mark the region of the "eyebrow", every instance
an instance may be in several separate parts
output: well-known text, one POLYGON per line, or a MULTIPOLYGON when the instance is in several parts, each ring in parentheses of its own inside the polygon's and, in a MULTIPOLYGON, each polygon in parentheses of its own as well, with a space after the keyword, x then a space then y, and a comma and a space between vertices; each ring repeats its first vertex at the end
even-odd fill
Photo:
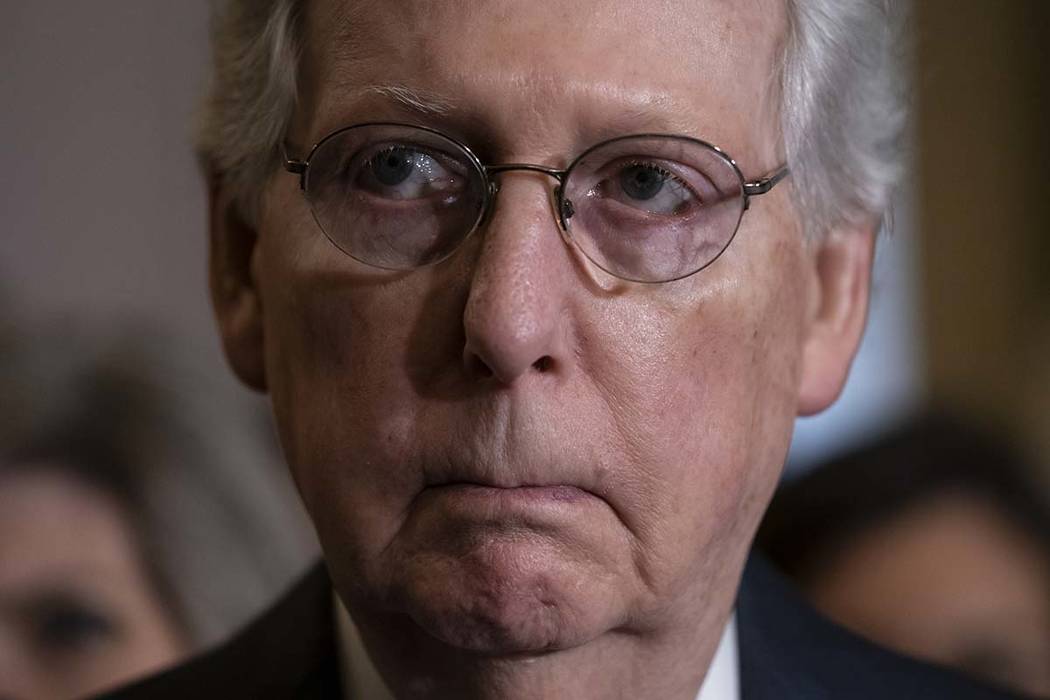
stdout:
MULTIPOLYGON (((424 116, 445 116, 464 109, 462 105, 452 98, 438 93, 395 83, 367 85, 356 90, 353 97, 360 98, 374 95, 388 99, 401 107, 424 116)), ((655 130, 675 128, 680 130, 682 126, 667 118, 665 111, 660 108, 665 100, 657 99, 650 104, 638 105, 617 111, 604 120, 599 131, 617 135, 633 129, 648 129, 655 130)))
POLYGON ((357 92, 359 96, 377 95, 393 101, 401 106, 424 116, 444 116, 458 109, 458 104, 449 98, 430 91, 412 88, 402 84, 391 84, 387 85, 371 85, 360 88, 357 92))
MULTIPOLYGON (((383 112, 389 111, 394 119, 426 124, 428 119, 440 119, 450 135, 479 148, 479 155, 495 146, 499 139, 484 115, 470 108, 467 104, 448 95, 397 82, 371 84, 355 88, 344 96, 343 105, 358 107, 369 105, 380 107, 383 112)), ((594 109, 591 118, 579 118, 574 125, 577 147, 582 148, 610 138, 631 134, 654 133, 677 133, 710 140, 712 134, 696 133, 695 127, 672 116, 677 110, 666 95, 654 95, 645 100, 617 107, 611 104, 604 109, 594 109)))
POLYGON ((601 121, 592 124, 588 136, 601 140, 629 134, 650 133, 671 133, 682 134, 702 138, 708 137, 712 135, 692 133, 696 130, 685 123, 670 116, 674 112, 661 105, 662 101, 649 104, 640 104, 618 110, 606 115, 601 121))
POLYGON ((332 117, 337 118, 364 111, 367 121, 393 121, 430 126, 432 121, 439 121, 443 131, 465 143, 490 142, 493 136, 482 116, 469 108, 462 102, 451 97, 425 89, 412 87, 401 83, 384 83, 356 87, 339 95, 339 109, 332 109, 326 128, 333 129, 346 125, 341 121, 331 121, 332 117))

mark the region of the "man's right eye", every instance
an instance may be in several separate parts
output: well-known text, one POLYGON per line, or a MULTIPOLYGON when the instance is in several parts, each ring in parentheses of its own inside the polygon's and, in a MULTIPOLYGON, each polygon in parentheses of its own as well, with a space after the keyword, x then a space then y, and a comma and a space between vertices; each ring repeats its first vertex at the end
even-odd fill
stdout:
POLYGON ((379 182, 386 186, 393 187, 402 183, 412 175, 416 167, 416 161, 422 154, 399 147, 393 147, 374 156, 368 161, 368 166, 379 182))
POLYGON ((396 200, 413 200, 439 195, 453 194, 464 185, 464 179, 448 159, 406 146, 390 146, 367 158, 357 169, 356 173, 351 172, 353 186, 380 198, 396 200))

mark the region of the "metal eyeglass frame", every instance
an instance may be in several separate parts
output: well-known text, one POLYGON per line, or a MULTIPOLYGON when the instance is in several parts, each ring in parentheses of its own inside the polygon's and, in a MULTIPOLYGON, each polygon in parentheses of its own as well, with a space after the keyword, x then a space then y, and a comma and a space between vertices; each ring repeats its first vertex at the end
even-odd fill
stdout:
MULTIPOLYGON (((458 245, 443 257, 413 268, 387 268, 360 259, 342 248, 336 241, 332 241, 342 252, 364 264, 380 269, 411 270, 435 265, 452 256, 481 225, 493 208, 500 186, 492 175, 517 170, 535 172, 554 178, 559 184, 555 189, 557 220, 562 231, 584 255, 588 260, 607 273, 620 279, 643 284, 659 284, 676 281, 694 275, 714 263, 732 243, 744 214, 750 207, 750 198, 767 193, 791 172, 786 164, 755 180, 747 181, 735 160, 719 147, 700 139, 681 134, 644 133, 623 135, 601 141, 583 150, 563 170, 532 163, 508 163, 487 165, 465 144, 439 130, 418 124, 397 122, 365 122, 340 128, 328 134, 314 145, 305 159, 288 158, 287 145, 283 147, 283 169, 299 177, 300 191, 307 193, 310 163, 317 151, 328 142, 350 130, 371 127, 392 127, 419 130, 446 140, 458 147, 467 157, 482 178, 484 197, 478 216, 458 245), (568 221, 575 213, 572 202, 564 197, 564 186, 575 167, 594 151, 616 142, 644 138, 686 141, 710 149, 732 167, 741 185, 742 206, 733 231, 718 254, 695 270, 671 279, 657 281, 631 278, 611 271, 594 259, 572 236, 568 221)), ((315 221, 327 238, 331 237, 314 213, 315 221)))

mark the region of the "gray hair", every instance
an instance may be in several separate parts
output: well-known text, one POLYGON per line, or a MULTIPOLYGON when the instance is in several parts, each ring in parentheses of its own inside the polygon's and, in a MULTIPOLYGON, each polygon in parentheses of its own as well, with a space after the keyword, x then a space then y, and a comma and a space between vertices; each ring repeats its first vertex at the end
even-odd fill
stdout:
MULTIPOLYGON (((887 209, 894 185, 901 175, 906 111, 905 44, 902 30, 907 9, 904 0, 786 0, 788 24, 780 65, 775 67, 781 99, 780 120, 786 159, 792 169, 793 192, 804 230, 816 236, 838 225, 879 216, 887 209)), ((226 0, 217 5, 213 20, 214 63, 211 89, 204 106, 198 144, 205 171, 231 188, 243 214, 251 221, 256 215, 262 184, 280 167, 282 142, 291 121, 296 99, 296 81, 304 28, 302 0, 226 0)))

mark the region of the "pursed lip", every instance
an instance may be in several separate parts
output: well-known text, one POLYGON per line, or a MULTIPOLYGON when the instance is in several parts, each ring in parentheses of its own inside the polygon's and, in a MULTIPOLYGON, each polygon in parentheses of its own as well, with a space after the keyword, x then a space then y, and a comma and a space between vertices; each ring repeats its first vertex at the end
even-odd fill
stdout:
POLYGON ((556 463, 519 457, 498 463, 483 461, 449 459, 430 463, 430 468, 424 469, 424 489, 439 488, 475 488, 509 491, 548 491, 554 494, 573 495, 583 494, 600 497, 599 489, 595 489, 588 469, 566 463, 556 463))
POLYGON ((574 455, 577 459, 554 461, 523 458, 497 464, 488 461, 448 458, 427 461, 422 471, 424 482, 418 496, 429 502, 436 498, 465 508, 470 512, 492 512, 493 507, 502 513, 519 512, 522 507, 532 514, 538 511, 567 515, 584 506, 600 506, 607 509, 630 531, 630 524, 601 475, 603 471, 589 466, 592 462, 583 455, 574 455))
POLYGON ((586 498, 593 498, 594 494, 576 485, 561 483, 537 484, 526 483, 510 486, 481 483, 474 481, 449 481, 428 486, 427 489, 453 491, 468 497, 485 497, 503 499, 511 498, 531 500, 548 500, 562 502, 574 502, 586 498))

